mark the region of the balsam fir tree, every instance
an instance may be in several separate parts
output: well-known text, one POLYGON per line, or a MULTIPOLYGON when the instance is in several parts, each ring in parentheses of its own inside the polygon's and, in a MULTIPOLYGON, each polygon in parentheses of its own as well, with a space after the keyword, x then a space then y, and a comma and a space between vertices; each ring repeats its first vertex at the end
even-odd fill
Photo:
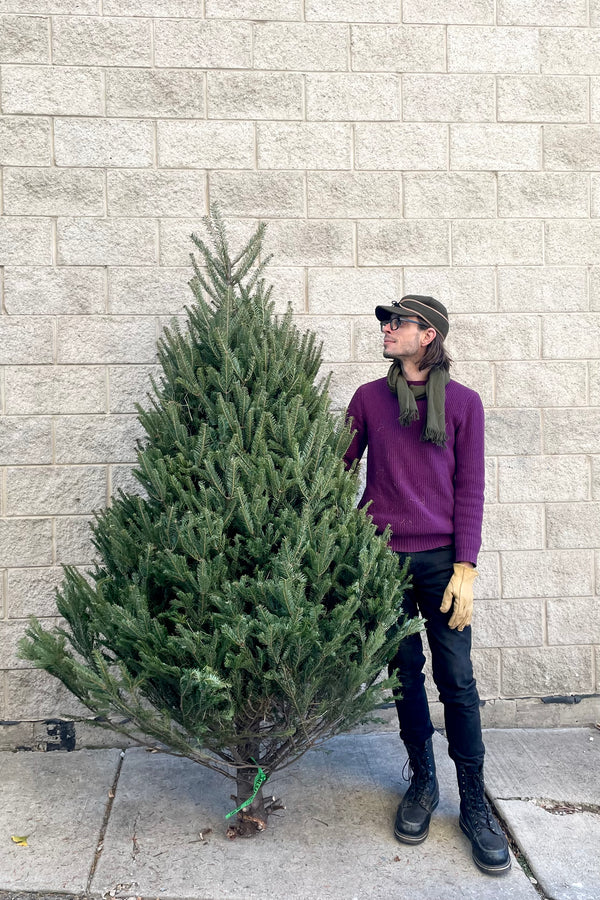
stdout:
POLYGON ((68 567, 56 601, 66 627, 47 631, 33 619, 21 648, 24 656, 59 679, 96 715, 95 721, 145 743, 191 759, 236 781, 236 816, 229 835, 254 833, 265 828, 270 806, 263 796, 262 783, 316 744, 366 718, 392 682, 376 680, 402 638, 420 626, 398 618, 405 576, 365 512, 355 508, 356 474, 346 472, 342 461, 351 433, 331 412, 326 381, 315 384, 322 359, 313 334, 300 334, 289 313, 277 320, 259 261, 264 225, 260 225, 244 249, 232 259, 218 210, 205 220, 209 239, 192 238, 201 256, 190 284, 195 296, 184 328, 172 327, 159 342, 160 379, 154 383, 150 406, 137 412, 148 437, 138 447, 136 475, 146 494, 119 494, 108 508, 98 513, 91 529, 98 559, 87 576, 68 567))

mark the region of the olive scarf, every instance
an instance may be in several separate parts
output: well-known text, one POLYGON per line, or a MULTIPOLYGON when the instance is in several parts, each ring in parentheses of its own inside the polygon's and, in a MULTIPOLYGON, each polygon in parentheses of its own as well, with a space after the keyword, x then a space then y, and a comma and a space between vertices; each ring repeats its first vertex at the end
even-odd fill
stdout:
POLYGON ((397 395, 400 410, 399 421, 401 425, 407 426, 419 418, 416 400, 426 396, 427 400, 427 416, 426 423, 421 435, 421 441, 429 441, 440 447, 445 447, 447 438, 445 423, 445 388, 450 379, 449 373, 443 369, 431 369, 426 385, 409 385, 404 377, 401 363, 395 359, 388 372, 387 383, 390 391, 397 395))

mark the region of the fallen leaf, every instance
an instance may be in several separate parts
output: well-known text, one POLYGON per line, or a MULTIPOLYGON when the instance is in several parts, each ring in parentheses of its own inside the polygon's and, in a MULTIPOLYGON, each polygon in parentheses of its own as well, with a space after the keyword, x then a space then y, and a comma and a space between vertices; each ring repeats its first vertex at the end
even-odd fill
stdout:
POLYGON ((20 836, 12 835, 11 840, 15 843, 20 846, 27 847, 28 845, 27 840, 28 836, 20 836))

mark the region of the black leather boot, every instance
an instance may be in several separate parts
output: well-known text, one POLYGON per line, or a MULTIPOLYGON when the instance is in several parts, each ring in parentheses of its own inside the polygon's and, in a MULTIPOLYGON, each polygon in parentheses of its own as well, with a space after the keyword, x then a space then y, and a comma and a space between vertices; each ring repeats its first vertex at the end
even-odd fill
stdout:
POLYGON ((432 742, 431 737, 421 746, 406 745, 411 773, 410 785, 398 808, 395 823, 395 835, 398 840, 405 843, 418 844, 425 840, 428 834, 431 814, 439 802, 439 791, 435 768, 432 742))
POLYGON ((483 766, 466 766, 457 764, 458 785, 461 799, 459 825, 471 842, 473 859, 478 868, 487 874, 496 875, 507 873, 511 866, 508 845, 506 838, 493 814, 484 792, 483 766))

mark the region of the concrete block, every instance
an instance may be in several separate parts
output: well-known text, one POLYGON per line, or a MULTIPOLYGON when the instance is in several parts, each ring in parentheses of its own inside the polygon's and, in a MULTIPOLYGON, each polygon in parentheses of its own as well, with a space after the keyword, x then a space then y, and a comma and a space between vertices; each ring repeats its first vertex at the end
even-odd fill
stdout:
POLYGON ((257 123, 258 168, 265 169, 350 169, 352 136, 351 125, 344 123, 257 123))
POLYGON ((152 62, 151 24, 149 20, 135 18, 127 19, 122 17, 112 18, 105 14, 101 17, 95 16, 91 17, 75 16, 55 17, 52 21, 52 46, 53 62, 58 65, 111 66, 151 66, 152 62))
POLYGON ((494 381, 493 364, 486 362, 474 362, 460 361, 452 365, 452 378, 476 391, 480 394, 484 406, 489 406, 493 405, 494 392, 494 381))
MULTIPOLYGON (((514 700, 491 698, 485 700, 480 710, 482 728, 487 729, 510 728, 516 727, 516 704, 514 700)), ((484 742, 488 740, 484 732, 484 742)))
POLYGON ((440 72, 445 70, 445 29, 441 26, 432 26, 428 27, 405 25, 393 26, 389 24, 369 25, 353 25, 351 32, 351 51, 352 69, 356 71, 423 72, 440 72))
MULTIPOLYGON (((547 546, 565 548, 594 548, 598 542, 597 538, 600 531, 600 503, 566 503, 549 503, 546 508, 547 536, 547 546)), ((572 643, 582 643, 577 640, 572 643)))
POLYGON ((478 648, 492 648, 529 646, 538 647, 543 643, 544 632, 543 611, 543 600, 477 600, 474 605, 473 630, 473 647, 478 648))
POLYGON ((600 431, 600 409, 549 409, 544 411, 544 451, 551 454, 588 453, 593 454, 598 453, 597 436, 600 431))
POLYGON ((20 415, 3 417, 0 432, 0 465, 8 465, 49 464, 52 460, 52 423, 50 417, 29 417, 20 415))
POLYGON ((534 265, 543 263, 543 227, 542 222, 526 220, 490 221, 456 221, 452 223, 451 231, 452 239, 452 256, 454 265, 534 265))
POLYGON ((400 118, 400 82, 397 74, 359 74, 351 73, 327 74, 309 73, 306 77, 306 119, 311 120, 357 121, 366 120, 396 120, 400 118))
POLYGON ((491 75, 462 75, 445 73, 440 75, 430 74, 404 74, 402 78, 402 105, 404 121, 434 121, 465 122, 472 121, 493 122, 495 118, 495 78, 491 75))
MULTIPOLYGON (((61 14, 74 15, 74 6, 72 0, 3 0, 0 4, 0 11, 9 13, 24 12, 35 15, 53 14, 57 15, 61 14)), ((75 12, 80 15, 97 13, 98 9, 95 0, 77 0, 75 12)))
POLYGON ((61 366, 22 365, 7 367, 5 371, 5 389, 6 411, 9 415, 19 415, 97 413, 104 412, 106 407, 106 387, 104 370, 100 367, 88 366, 61 366))
POLYGON ((498 475, 499 497, 501 503, 517 503, 522 502, 541 503, 545 501, 584 501, 589 499, 589 471, 587 461, 584 456, 565 456, 501 457, 498 461, 498 475))
POLYGON ((447 265, 449 261, 449 236, 447 223, 440 221, 424 221, 360 222, 358 226, 358 258, 360 266, 379 265, 447 265))
POLYGON ((333 316, 321 316, 304 315, 296 317, 295 322, 301 333, 310 331, 317 335, 317 342, 323 344, 323 363, 336 362, 349 362, 351 358, 351 336, 349 324, 346 318, 340 318, 333 316))
POLYGON ((2 85, 1 92, 3 113, 26 113, 42 115, 103 115, 101 71, 96 68, 73 68, 61 66, 28 66, 4 65, 2 73, 2 85))
POLYGON ((529 0, 525 4, 520 0, 498 0, 497 7, 497 20, 500 25, 565 26, 586 26, 588 22, 586 0, 541 0, 529 0))
POLYGON ((396 122, 392 123, 381 123, 357 124, 355 129, 356 153, 356 169, 389 169, 398 171, 411 170, 445 170, 447 166, 448 140, 447 127, 437 124, 407 124, 396 122))
POLYGON ((547 600, 547 614, 548 644, 553 645, 577 645, 596 644, 600 643, 600 604, 597 597, 593 598, 571 598, 566 601, 558 599, 547 600))
POLYGON ((353 358, 361 361, 376 362, 382 358, 383 348, 383 336, 379 328, 379 324, 372 314, 369 316, 353 317, 352 321, 353 339, 353 358))
POLYGON ((88 516, 78 517, 60 516, 55 521, 56 543, 56 562, 62 566, 68 565, 89 567, 98 555, 92 543, 90 527, 91 520, 88 516))
POLYGON ((545 362, 538 361, 533 367, 529 362, 513 361, 509 363, 497 362, 496 367, 496 404, 501 407, 562 406, 577 406, 586 405, 586 367, 585 363, 545 362))
POLYGON ((591 463, 591 471, 592 475, 591 482, 591 495, 593 500, 600 500, 600 458, 596 457, 592 457, 590 461, 591 463))
POLYGON ((382 360, 378 363, 373 363, 328 364, 322 368, 320 375, 325 376, 331 373, 330 395, 332 399, 332 406, 334 410, 341 411, 345 410, 348 405, 353 394, 360 385, 369 381, 384 377, 389 369, 389 361, 382 360))
POLYGON ((105 213, 104 190, 104 177, 102 172, 85 169, 29 168, 5 168, 4 173, 4 212, 9 215, 97 215, 101 216, 105 213))
MULTIPOLYGON (((343 71, 348 69, 350 30, 347 25, 339 23, 325 23, 313 24, 304 22, 296 24, 275 22, 265 22, 254 25, 254 51, 253 64, 255 68, 264 70, 331 71, 343 71)), ((374 63, 370 70, 378 68, 374 63)))
POLYGON ((542 351, 544 357, 555 358, 576 358, 584 359, 598 355, 598 348, 600 336, 600 313, 592 313, 584 314, 578 313, 571 315, 566 315, 561 322, 552 317, 544 317, 542 321, 542 351), (569 330, 569 324, 578 330, 577 337, 569 330), (562 328, 557 327, 562 324, 562 328))
POLYGON ((239 21, 242 17, 237 14, 234 20, 225 22, 205 20, 198 18, 168 18, 155 20, 155 65, 159 67, 204 68, 250 68, 252 64, 252 29, 249 22, 239 21))
POLYGON ((590 121, 593 123, 597 123, 600 119, 600 76, 591 76, 590 79, 591 97, 590 108, 590 121))
POLYGON ((26 264, 30 266, 49 264, 52 260, 52 223, 49 218, 17 217, 4 217, 0 222, 0 266, 26 264))
MULTIPOLYGON (((539 410, 533 409, 516 410, 512 409, 494 410, 487 410, 486 419, 486 452, 490 455, 504 456, 521 455, 527 456, 541 453, 541 418, 539 410)), ((527 498, 512 498, 517 500, 527 498)))
POLYGON ((206 211, 206 177, 203 172, 185 171, 161 171, 136 172, 128 171, 108 171, 107 178, 108 216, 162 216, 203 215, 206 211))
POLYGON ((160 167, 231 168, 254 168, 254 125, 250 122, 158 121, 158 159, 160 167))
POLYGON ((563 221, 546 222, 546 262, 551 264, 566 265, 570 263, 574 265, 582 265, 597 263, 600 250, 600 222, 584 222, 572 219, 563 221))
POLYGON ((600 217, 600 176, 595 174, 590 175, 591 185, 591 213, 592 217, 600 217))
POLYGON ((595 28, 557 28, 540 28, 540 64, 542 73, 591 75, 600 74, 600 36, 595 28))
POLYGON ((500 652, 496 649, 473 649, 472 653, 473 669, 479 694, 481 699, 492 698, 496 697, 500 692, 500 675, 501 671, 500 652))
MULTIPOLYGON (((198 259, 196 248, 191 239, 191 233, 203 232, 201 219, 198 217, 193 219, 160 219, 159 224, 160 266, 172 267, 188 267, 189 278, 193 273, 190 267, 190 253, 194 253, 198 259)), ((258 223, 255 219, 226 219, 225 222, 231 251, 241 250, 255 230, 258 223)))
MULTIPOLYGON (((34 667, 32 663, 19 657, 19 653, 18 646, 21 639, 25 637, 25 633, 28 627, 28 622, 15 620, 11 622, 0 622, 0 658, 3 662, 3 667, 14 670, 21 669, 30 669, 34 667)), ((48 627, 52 627, 59 624, 60 620, 57 618, 47 622, 48 627)))
POLYGON ((4 297, 5 307, 9 315, 23 315, 90 314, 102 312, 105 308, 105 291, 103 270, 99 268, 85 267, 71 268, 63 266, 59 268, 20 266, 6 266, 4 272, 4 297))
POLYGON ((52 520, 48 518, 36 519, 32 518, 16 519, 0 519, 0 558, 7 567, 47 566, 52 564, 52 520))
POLYGON ((345 173, 328 173, 309 173, 307 177, 308 197, 308 216, 313 217, 372 218, 400 216, 401 208, 401 179, 398 173, 365 173, 361 172, 345 173))
POLYGON ((308 299, 310 312, 315 314, 346 315, 350 310, 353 315, 371 315, 375 325, 374 308, 376 304, 390 305, 402 295, 401 273, 396 269, 387 270, 382 268, 349 268, 345 269, 325 268, 311 268, 308 272, 308 299))
POLYGON ((404 22, 454 24, 460 24, 481 25, 494 23, 494 5, 493 0, 403 0, 402 17, 404 22))
POLYGON ((149 265, 157 261, 157 249, 156 226, 155 221, 143 219, 122 219, 58 218, 57 230, 58 261, 67 265, 149 265))
POLYGON ((109 387, 109 409, 111 413, 137 414, 136 404, 140 404, 144 407, 148 407, 147 393, 153 393, 150 378, 151 374, 157 380, 162 372, 159 366, 150 366, 125 365, 108 367, 109 387))
POLYGON ((544 168, 551 170, 600 170, 600 125, 547 125, 544 129, 544 147, 543 152, 544 168))
POLYGON ((586 310, 588 306, 587 291, 587 273, 584 267, 574 267, 565 268, 546 266, 542 267, 502 267, 498 269, 498 309, 506 311, 514 311, 541 312, 586 310))
POLYGON ((452 315, 459 313, 489 312, 496 308, 493 268, 477 267, 438 267, 432 268, 404 267, 404 293, 410 293, 431 295, 441 300, 450 311, 452 328, 452 315))
POLYGON ((154 152, 154 128, 151 122, 128 119, 87 119, 65 118, 56 120, 54 124, 54 136, 56 163, 60 166, 110 167, 146 167, 152 165, 154 152))
POLYGON ((178 118, 203 118, 205 114, 205 73, 193 70, 128 69, 108 68, 106 72, 106 108, 108 116, 178 118))
POLYGON ((205 0, 205 18, 219 18, 232 19, 236 18, 256 20, 302 20, 302 0, 205 0))
POLYGON ((522 316, 518 314, 507 316, 473 314, 454 317, 454 325, 448 337, 449 350, 452 356, 461 360, 515 360, 536 359, 539 355, 538 321, 536 316, 522 316))
POLYGON ((589 214, 589 175, 581 173, 543 173, 498 173, 498 215, 504 218, 519 217, 556 218, 578 217, 587 218, 589 214))
POLYGON ((541 161, 541 130, 539 126, 528 124, 502 124, 458 123, 450 126, 450 168, 460 170, 495 171, 500 170, 539 170, 541 161))
POLYGON ((425 174, 407 173, 403 177, 404 195, 404 215, 408 218, 483 218, 496 216, 496 176, 491 173, 445 173, 425 174))
POLYGON ((498 501, 498 478, 497 474, 498 464, 498 460, 494 457, 490 457, 485 460, 485 500, 486 504, 495 503, 498 501))
POLYGON ((156 327, 154 318, 125 316, 81 317, 60 317, 58 324, 58 361, 65 364, 146 363, 154 363, 156 358, 156 327))
POLYGON ((587 122, 589 105, 588 94, 588 79, 580 77, 532 76, 506 76, 497 78, 498 121, 533 122, 587 122))
POLYGON ((56 420, 55 426, 56 456, 56 463, 69 465, 84 464, 129 463, 135 461, 136 455, 135 443, 137 438, 142 438, 143 429, 135 416, 112 415, 110 416, 64 416, 56 420))
POLYGON ((265 217, 304 217, 304 175, 300 173, 280 172, 215 172, 209 174, 209 186, 211 202, 217 201, 223 215, 265 217))
MULTIPOLYGON (((36 669, 9 670, 7 677, 8 690, 6 708, 6 719, 39 719, 41 709, 45 710, 47 717, 69 718, 76 716, 89 715, 89 711, 55 678, 44 671, 36 669)), ((79 805, 69 806, 68 815, 80 830, 83 822, 74 813, 74 809, 82 809, 87 816, 88 805, 83 798, 89 798, 90 782, 84 777, 83 791, 80 787, 82 798, 79 805)), ((35 795, 38 799, 42 796, 44 808, 47 808, 51 796, 58 794, 64 798, 65 786, 56 779, 54 791, 40 796, 40 782, 36 780, 35 795)), ((74 885, 70 866, 64 879, 57 878, 56 887, 62 890, 72 889, 74 885)), ((89 845, 90 853, 89 859, 93 858, 99 831, 95 828, 93 834, 93 838, 89 845)), ((49 753, 46 758, 58 761, 62 755, 58 753, 49 753)), ((26 877, 19 883, 23 890, 27 888, 27 881, 32 882, 26 877)), ((56 824, 45 833, 51 833, 56 841, 56 824)), ((52 821, 56 823, 56 803, 53 803, 52 821)), ((104 813, 106 793, 105 791, 100 806, 104 813)), ((25 809, 21 793, 18 802, 25 809)), ((114 777, 111 771, 111 776, 106 783, 111 784, 114 777)), ((45 880, 40 879, 41 884, 48 884, 47 875, 45 880)), ((85 885, 85 877, 79 880, 79 884, 85 885)), ((34 754, 27 754, 28 759, 35 759, 34 754)), ((87 863, 83 869, 86 877, 88 868, 87 863)), ((36 805, 30 805, 29 809, 36 809, 36 805)), ((54 853, 49 847, 48 854, 54 853)), ((45 758, 47 754, 39 754, 45 758)))
POLYGON ((450 25, 447 30, 448 52, 448 72, 514 73, 537 73, 539 69, 539 40, 537 28, 472 26, 450 25))
POLYGON ((600 361, 594 360, 588 361, 590 383, 589 387, 590 399, 590 404, 593 406, 600 406, 600 361))
POLYGON ((106 480, 106 468, 102 466, 57 466, 49 467, 31 467, 7 468, 5 493, 6 501, 6 515, 11 516, 76 515, 90 512, 106 504, 107 497, 106 480))
MULTIPOLYGON (((267 284, 273 284, 272 300, 275 302, 275 314, 286 312, 289 305, 295 313, 302 313, 309 310, 307 308, 305 280, 305 270, 295 267, 269 267, 265 274, 267 284)), ((327 311, 318 309, 310 310, 318 313, 327 311)))
POLYGON ((0 725, 0 750, 5 751, 13 751, 17 748, 33 747, 33 727, 32 723, 18 722, 11 723, 0 725))
POLYGON ((50 62, 49 19, 32 16, 20 15, 1 15, 0 20, 0 63, 41 64, 50 62))
POLYGON ((157 17, 181 17, 191 19, 199 14, 199 10, 197 0, 103 0, 103 11, 105 15, 123 15, 157 17))
POLYGON ((129 494, 134 494, 142 496, 147 496, 139 481, 134 476, 131 466, 113 466, 109 466, 110 474, 111 495, 115 497, 120 489, 129 494))
MULTIPOLYGON (((354 22, 379 22, 396 23, 400 21, 400 10, 395 0, 363 0, 360 5, 355 4, 355 0, 304 0, 306 20, 354 22)), ((223 2, 235 2, 235 0, 223 0, 223 2)), ((216 0, 209 0, 210 3, 216 0)))
POLYGON ((503 649, 502 694, 517 697, 526 694, 551 695, 583 692, 588 694, 592 688, 592 654, 589 648, 563 648, 557 647, 529 648, 503 649))
POLYGON ((480 600, 495 599, 501 597, 500 578, 500 570, 499 555, 497 551, 491 552, 481 551, 478 556, 477 567, 479 574, 476 585, 476 597, 480 600))
POLYGON ((533 502, 531 504, 519 503, 499 503, 486 506, 483 523, 482 544, 483 550, 525 550, 542 549, 544 545, 543 514, 544 510, 541 504, 533 502))
POLYGON ((353 234, 352 223, 347 221, 325 220, 282 220, 271 221, 265 239, 265 251, 273 254, 277 263, 284 266, 313 266, 329 265, 336 266, 353 264, 353 234))
POLYGON ((194 300, 188 284, 192 272, 190 268, 117 267, 109 269, 109 298, 110 312, 114 315, 165 315, 182 313, 185 305, 194 300))
MULTIPOLYGON (((508 599, 526 597, 568 597, 589 596, 592 592, 592 550, 579 550, 554 549, 545 551, 501 551, 501 558, 503 589, 504 597, 508 599)), ((517 695, 525 694, 527 690, 518 690, 517 695)), ((553 692, 565 693, 564 689, 553 692)), ((537 688, 530 692, 537 693, 537 688)), ((504 693, 514 693, 508 690, 504 693)))
POLYGON ((18 116, 0 116, 0 165, 47 165, 51 163, 50 151, 50 120, 34 117, 18 116))
POLYGON ((64 576, 63 570, 59 567, 37 568, 9 569, 8 574, 7 601, 9 618, 26 618, 31 615, 43 617, 57 615, 55 592, 63 580, 64 576))
POLYGON ((241 119, 245 120, 286 119, 301 119, 303 115, 303 76, 298 73, 277 74, 253 71, 240 73, 236 72, 209 72, 207 76, 207 114, 210 119, 241 119))
POLYGON ((0 364, 26 364, 34 360, 40 363, 52 363, 54 354, 54 341, 51 318, 34 318, 26 316, 0 316, 0 364))

